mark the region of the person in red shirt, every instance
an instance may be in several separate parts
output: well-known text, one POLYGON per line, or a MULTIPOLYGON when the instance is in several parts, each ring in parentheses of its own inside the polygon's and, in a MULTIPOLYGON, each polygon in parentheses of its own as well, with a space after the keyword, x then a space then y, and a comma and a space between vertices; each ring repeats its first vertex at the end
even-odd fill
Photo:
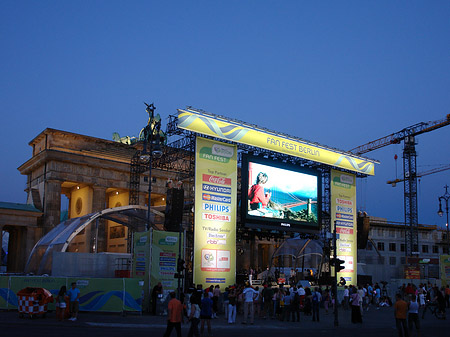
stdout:
POLYGON ((175 297, 175 292, 171 292, 170 295, 171 299, 168 304, 168 322, 166 330, 163 337, 169 337, 174 327, 178 336, 176 337, 181 337, 181 327, 183 307, 182 303, 175 297))
POLYGON ((255 210, 259 208, 259 203, 261 203, 262 207, 266 207, 269 201, 271 196, 270 192, 265 193, 263 185, 268 181, 268 177, 266 173, 260 172, 257 176, 256 183, 250 189, 248 193, 250 204, 250 209, 255 210))

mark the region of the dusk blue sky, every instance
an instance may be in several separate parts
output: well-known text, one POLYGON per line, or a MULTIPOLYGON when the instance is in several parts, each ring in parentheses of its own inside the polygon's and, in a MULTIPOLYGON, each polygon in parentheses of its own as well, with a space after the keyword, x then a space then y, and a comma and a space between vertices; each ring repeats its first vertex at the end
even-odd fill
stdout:
MULTIPOLYGON (((1 131, 0 201, 26 202, 25 179, 16 169, 32 156, 28 142, 48 127, 112 140, 112 132, 136 137, 148 118, 143 101, 154 102, 164 121, 169 114, 176 114, 176 109, 191 106, 343 150, 347 150, 419 122, 442 119, 450 112, 450 1, 444 1, 113 1, 0 1, 0 28, 1 44, 0 63, 1 131)), ((402 145, 392 145, 366 155, 382 162, 375 169, 376 176, 358 181, 358 207, 373 215, 395 221, 404 221, 403 184, 393 188, 385 182, 396 177, 394 155, 398 154, 397 176, 402 176, 402 145)), ((429 170, 440 164, 450 164, 450 125, 418 137, 418 172, 429 170)), ((437 216, 438 197, 444 193, 444 184, 450 184, 450 170, 421 178, 419 185, 419 223, 442 225, 445 221, 437 216)))

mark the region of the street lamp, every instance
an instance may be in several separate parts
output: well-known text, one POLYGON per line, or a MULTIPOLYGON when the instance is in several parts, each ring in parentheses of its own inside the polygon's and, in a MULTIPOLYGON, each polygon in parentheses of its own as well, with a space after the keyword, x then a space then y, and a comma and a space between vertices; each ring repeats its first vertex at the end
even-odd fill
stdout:
POLYGON ((445 190, 445 194, 442 196, 438 197, 439 203, 439 207, 438 214, 441 218, 442 217, 444 213, 442 210, 442 201, 445 201, 446 211, 446 221, 447 241, 447 254, 450 254, 450 246, 449 227, 449 203, 450 195, 448 192, 448 185, 444 185, 445 190))
POLYGON ((148 281, 148 296, 151 292, 151 287, 152 251, 153 229, 150 223, 152 179, 152 164, 153 158, 160 158, 162 155, 160 144, 161 139, 160 137, 161 119, 158 114, 156 119, 154 115, 155 108, 154 104, 143 103, 147 106, 146 111, 149 115, 148 123, 143 130, 143 149, 139 158, 142 163, 148 164, 149 171, 148 180, 148 203, 147 214, 146 231, 150 231, 149 237, 150 255, 149 253, 147 283, 148 281), (147 143, 149 149, 147 150, 147 143))
POLYGON ((145 105, 147 106, 146 111, 149 115, 149 120, 147 125, 144 129, 144 138, 143 151, 140 157, 141 161, 148 164, 149 169, 148 194, 148 202, 147 219, 146 230, 148 231, 150 227, 150 216, 151 196, 152 174, 152 164, 153 158, 160 158, 162 155, 160 144, 160 136, 161 120, 159 114, 155 120, 154 112, 156 108, 153 103, 150 105, 144 102, 145 105), (153 139, 154 134, 156 136, 155 140, 155 144, 153 144, 154 140, 153 139), (149 149, 147 153, 147 142, 149 149))

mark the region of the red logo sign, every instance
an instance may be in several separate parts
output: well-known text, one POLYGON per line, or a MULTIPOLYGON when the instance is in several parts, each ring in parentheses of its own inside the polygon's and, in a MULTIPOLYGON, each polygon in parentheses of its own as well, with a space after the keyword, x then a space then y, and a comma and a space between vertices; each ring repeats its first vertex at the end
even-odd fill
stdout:
POLYGON ((349 228, 337 227, 336 230, 337 233, 342 234, 348 234, 352 235, 353 233, 353 229, 349 228))
POLYGON ((203 200, 211 200, 211 196, 208 194, 203 194, 203 200))
POLYGON ((216 176, 204 174, 203 175, 202 177, 203 181, 208 182, 215 184, 231 186, 231 178, 227 178, 216 176))

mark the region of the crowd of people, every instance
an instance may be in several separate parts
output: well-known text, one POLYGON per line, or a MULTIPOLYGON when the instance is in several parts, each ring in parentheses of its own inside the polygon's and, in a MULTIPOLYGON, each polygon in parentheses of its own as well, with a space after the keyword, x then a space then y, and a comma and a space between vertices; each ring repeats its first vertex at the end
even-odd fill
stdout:
MULTIPOLYGON (((248 282, 244 285, 232 285, 222 290, 219 285, 211 286, 204 290, 201 285, 188 289, 185 294, 181 294, 180 302, 184 311, 182 316, 188 318, 191 324, 188 337, 197 336, 204 331, 206 324, 209 337, 211 333, 211 321, 220 317, 230 324, 235 324, 237 314, 242 315, 242 324, 254 324, 256 318, 261 319, 275 319, 288 322, 300 322, 300 318, 320 322, 320 314, 323 310, 326 316, 336 308, 332 289, 328 287, 300 287, 293 286, 289 287, 279 286, 274 287, 269 283, 254 287, 248 282)), ((417 287, 411 284, 400 287, 395 304, 387 294, 385 281, 381 286, 377 283, 358 286, 344 285, 343 298, 340 304, 344 311, 350 311, 349 316, 354 324, 363 323, 364 311, 369 311, 370 306, 376 309, 387 306, 394 306, 397 325, 402 332, 401 337, 406 337, 403 331, 411 331, 414 325, 419 336, 418 313, 421 307, 425 305, 426 301, 436 301, 443 311, 448 304, 450 291, 448 287, 441 289, 434 287, 430 284, 417 287), (405 307, 401 301, 407 303, 405 307), (405 322, 408 317, 408 326, 405 322)))
POLYGON ((414 330, 419 337, 420 337, 420 323, 419 312, 424 310, 430 303, 436 306, 438 313, 440 313, 442 318, 445 318, 445 309, 450 307, 450 289, 448 285, 445 287, 440 288, 436 286, 432 286, 430 283, 417 286, 411 283, 403 284, 396 295, 396 301, 394 305, 394 311, 397 329, 399 337, 408 337, 412 335, 414 330))

